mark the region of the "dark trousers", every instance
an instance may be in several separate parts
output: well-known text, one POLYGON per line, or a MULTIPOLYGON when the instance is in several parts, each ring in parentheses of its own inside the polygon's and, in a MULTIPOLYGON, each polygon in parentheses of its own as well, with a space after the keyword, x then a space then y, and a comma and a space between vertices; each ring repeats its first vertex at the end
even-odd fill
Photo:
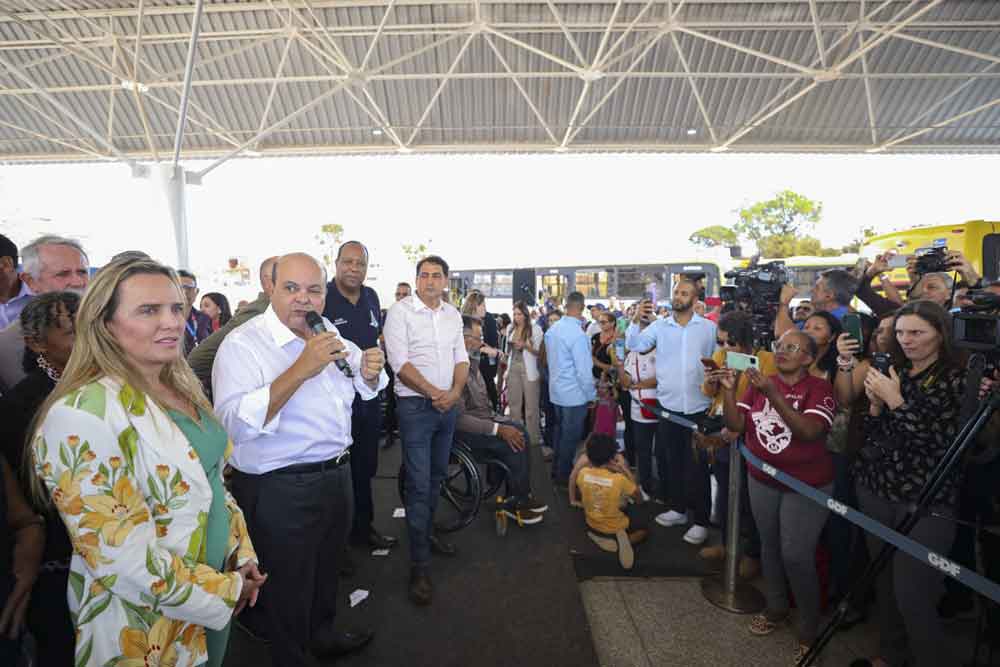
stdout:
POLYGON ((554 436, 556 427, 555 407, 550 400, 547 375, 543 375, 540 384, 540 401, 541 413, 544 417, 543 438, 543 445, 553 449, 555 448, 555 440, 554 436))
POLYGON ((389 378, 389 382, 385 390, 385 417, 384 428, 387 441, 391 436, 393 431, 398 430, 397 399, 394 388, 395 382, 395 374, 390 366, 386 365, 385 369, 389 378))
POLYGON ((588 406, 584 404, 579 406, 554 406, 557 426, 554 440, 556 444, 552 475, 553 479, 560 483, 567 483, 572 469, 577 448, 584 435, 585 424, 587 417, 588 406))
MULTIPOLYGON (((7 635, 0 635, 0 664, 5 665, 13 665, 17 664, 17 659, 20 653, 21 642, 19 638, 15 640, 8 639, 7 635)), ((11 574, 7 576, 0 576, 0 610, 5 605, 14 585, 14 578, 11 574)))
POLYGON ((512 424, 520 429, 524 438, 525 448, 519 451, 515 451, 504 441, 500 437, 487 434, 477 434, 462 432, 457 432, 457 438, 466 444, 476 454, 482 453, 497 458, 510 469, 509 486, 509 494, 519 499, 526 499, 530 493, 528 450, 529 439, 526 430, 518 424, 512 424))
POLYGON ((632 397, 630 392, 620 388, 618 395, 618 403, 621 408, 624 421, 624 453, 626 460, 630 466, 636 466, 636 456, 634 438, 634 425, 631 416, 631 407, 632 397))
POLYGON ((495 412, 499 410, 499 396, 496 383, 497 365, 491 365, 487 363, 481 364, 480 368, 489 400, 495 412))
POLYGON ((657 491, 653 486, 653 469, 652 458, 654 442, 658 426, 656 422, 649 423, 633 421, 632 425, 634 446, 640 484, 647 494, 655 495, 657 491))
POLYGON ((366 401, 361 399, 360 395, 356 395, 352 409, 352 440, 350 464, 354 499, 354 514, 352 531, 355 536, 366 537, 371 528, 374 514, 372 486, 372 479, 378 471, 378 442, 381 429, 382 414, 381 401, 377 398, 366 401))
POLYGON ((36 641, 38 665, 57 667, 75 665, 75 629, 69 611, 67 596, 69 570, 41 573, 34 585, 28 611, 27 622, 28 627, 36 641))
POLYGON ((332 633, 338 590, 338 564, 345 547, 353 511, 353 499, 350 465, 343 465, 325 471, 300 474, 288 474, 277 471, 261 475, 252 475, 235 471, 232 480, 232 492, 243 511, 263 571, 270 575, 261 591, 256 606, 244 610, 239 620, 253 632, 262 635, 271 641, 272 664, 278 667, 315 667, 317 663, 310 650, 313 637, 332 633))
MULTIPOLYGON (((707 527, 710 509, 710 493, 697 486, 691 488, 701 474, 707 478, 707 463, 703 458, 696 461, 691 448, 692 430, 665 419, 661 419, 658 424, 655 447, 658 471, 662 488, 662 496, 670 509, 679 513, 686 513, 689 507, 694 510, 694 523, 707 527)), ((681 416, 689 420, 700 418, 702 413, 693 413, 681 416)))
MULTIPOLYGON (((863 535, 859 529, 842 517, 835 513, 830 513, 824 532, 824 541, 830 554, 830 579, 831 597, 838 598, 846 594, 859 574, 856 567, 859 557, 863 535)), ((852 471, 853 462, 846 454, 831 453, 835 471, 833 494, 834 499, 851 507, 857 507, 858 503, 852 471)))
POLYGON ((433 533, 434 515, 440 495, 440 486, 446 475, 453 442, 457 411, 454 407, 444 414, 435 409, 430 400, 422 397, 402 397, 397 400, 405 473, 405 507, 410 545, 412 564, 417 567, 426 567, 430 560, 430 537, 433 533))

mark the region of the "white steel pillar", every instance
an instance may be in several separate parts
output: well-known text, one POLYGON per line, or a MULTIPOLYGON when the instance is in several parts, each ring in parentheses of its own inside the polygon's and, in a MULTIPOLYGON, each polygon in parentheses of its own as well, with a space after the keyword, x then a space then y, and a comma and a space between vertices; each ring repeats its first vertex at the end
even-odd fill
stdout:
POLYGON ((152 179, 159 192, 162 201, 166 203, 165 209, 173 229, 177 255, 175 267, 189 269, 190 265, 185 173, 182 167, 174 167, 167 163, 153 166, 155 173, 152 179))

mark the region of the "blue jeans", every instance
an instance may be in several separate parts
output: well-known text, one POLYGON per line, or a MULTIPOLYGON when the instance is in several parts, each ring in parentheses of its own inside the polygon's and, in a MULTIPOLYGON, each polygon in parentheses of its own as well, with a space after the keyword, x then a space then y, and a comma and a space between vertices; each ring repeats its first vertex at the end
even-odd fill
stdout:
POLYGON ((410 545, 412 565, 425 568, 430 560, 430 546, 429 539, 433 532, 433 523, 442 481, 446 477, 457 417, 456 407, 442 413, 434 408, 430 400, 418 397, 400 397, 398 401, 397 408, 406 477, 405 483, 406 495, 405 506, 410 545))
POLYGON ((577 406, 566 406, 554 405, 556 420, 556 431, 554 436, 555 448, 555 455, 553 463, 553 477, 557 482, 566 483, 572 470, 577 447, 583 437, 587 412, 587 404, 577 406))

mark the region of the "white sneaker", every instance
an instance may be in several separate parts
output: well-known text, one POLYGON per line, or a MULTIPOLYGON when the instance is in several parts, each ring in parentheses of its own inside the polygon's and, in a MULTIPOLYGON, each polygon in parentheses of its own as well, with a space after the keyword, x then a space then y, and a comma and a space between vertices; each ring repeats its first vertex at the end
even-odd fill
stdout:
POLYGON ((700 545, 704 543, 708 536, 708 532, 707 528, 699 525, 693 525, 685 534, 683 538, 685 542, 695 545, 700 545))
POLYGON ((640 488, 643 502, 649 502, 651 497, 649 495, 645 490, 640 488))
POLYGON ((686 524, 688 521, 686 513, 680 513, 672 510, 656 516, 655 520, 660 526, 669 527, 686 524))

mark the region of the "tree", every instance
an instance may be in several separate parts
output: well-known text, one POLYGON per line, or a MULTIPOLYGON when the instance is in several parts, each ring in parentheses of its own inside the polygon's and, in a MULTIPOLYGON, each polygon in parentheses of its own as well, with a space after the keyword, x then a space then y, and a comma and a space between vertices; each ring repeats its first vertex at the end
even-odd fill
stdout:
POLYGON ((841 250, 844 254, 853 253, 859 253, 863 245, 871 238, 877 235, 874 226, 862 226, 857 231, 854 238, 849 244, 842 247, 841 250))
POLYGON ((418 260, 430 254, 430 245, 432 240, 428 239, 426 243, 412 244, 402 244, 402 250, 407 259, 410 264, 415 265, 418 260))
POLYGON ((708 248, 723 246, 729 247, 739 245, 738 236, 733 230, 719 225, 714 225, 697 230, 689 237, 689 241, 694 244, 708 248))
POLYGON ((785 190, 769 200, 753 204, 738 211, 739 221, 735 226, 736 233, 758 243, 764 238, 772 236, 791 236, 802 235, 812 231, 821 218, 822 212, 822 204, 790 190, 785 190))
POLYGON ((325 266, 332 268, 336 258, 336 251, 342 242, 344 233, 344 229, 342 225, 334 223, 321 225, 320 232, 315 235, 316 240, 323 249, 322 260, 325 266))

